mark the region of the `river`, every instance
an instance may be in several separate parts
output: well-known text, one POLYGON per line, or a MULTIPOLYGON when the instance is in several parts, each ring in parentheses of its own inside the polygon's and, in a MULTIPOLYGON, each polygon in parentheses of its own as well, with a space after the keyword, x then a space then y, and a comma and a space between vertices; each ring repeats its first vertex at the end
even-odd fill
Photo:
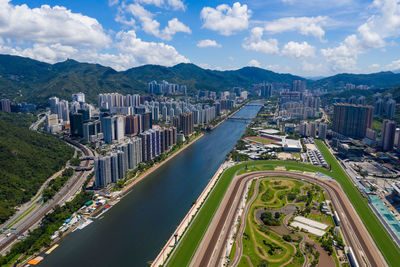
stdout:
MULTIPOLYGON (((239 120, 227 120, 216 128, 159 168, 138 184, 117 204, 99 219, 81 231, 78 230, 66 237, 57 249, 43 260, 39 266, 144 266, 154 259, 181 221, 216 171, 225 159, 227 154, 231 151, 244 132, 249 121, 239 120)), ((244 106, 234 117, 255 117, 261 106, 244 106)))

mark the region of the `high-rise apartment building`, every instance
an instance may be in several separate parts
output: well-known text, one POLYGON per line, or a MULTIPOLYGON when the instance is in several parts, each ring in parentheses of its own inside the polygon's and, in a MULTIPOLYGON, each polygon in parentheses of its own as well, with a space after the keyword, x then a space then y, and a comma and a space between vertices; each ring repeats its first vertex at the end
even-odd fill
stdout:
POLYGON ((365 106, 350 104, 334 104, 333 128, 333 132, 334 131, 345 136, 357 138, 364 138, 366 134, 366 128, 372 128, 373 112, 373 106, 365 106))
POLYGON ((113 142, 115 139, 118 143, 119 142, 124 138, 125 130, 125 117, 123 116, 108 116, 102 118, 102 125, 104 137, 104 141, 109 144, 113 142))
POLYGON ((76 114, 71 114, 70 119, 70 123, 71 135, 77 137, 82 137, 84 136, 83 129, 83 121, 84 123, 83 114, 81 113, 74 113, 76 114))
POLYGON ((96 136, 99 133, 101 132, 101 126, 100 121, 96 120, 98 121, 91 121, 83 123, 82 129, 83 133, 84 140, 89 143, 91 135, 92 136, 96 136))
POLYGON ((385 151, 389 151, 393 150, 395 137, 396 129, 396 123, 393 121, 385 119, 383 122, 382 127, 382 150, 385 151))
POLYGON ((321 139, 326 139, 327 131, 327 124, 323 123, 319 123, 318 134, 318 138, 321 139))
POLYGON ((103 187, 111 182, 111 157, 109 156, 103 156, 105 157, 96 158, 94 162, 95 176, 95 186, 98 187, 103 187))
POLYGON ((294 91, 301 92, 306 90, 306 82, 301 80, 294 80, 292 86, 292 91, 294 91))
POLYGON ((190 135, 193 133, 194 129, 194 117, 193 112, 189 112, 191 113, 182 113, 180 116, 180 124, 181 124, 180 128, 184 135, 190 135))
POLYGON ((392 99, 389 99, 384 105, 384 109, 386 118, 391 119, 394 117, 396 108, 396 101, 392 99))
POLYGON ((140 116, 138 115, 133 115, 129 116, 126 116, 125 119, 125 134, 129 136, 134 136, 138 134, 140 129, 140 116))
POLYGON ((51 114, 58 114, 57 110, 57 106, 59 102, 59 99, 56 97, 52 97, 48 100, 50 101, 50 108, 51 114))
POLYGON ((72 95, 72 100, 75 101, 82 103, 86 102, 85 101, 85 94, 81 92, 73 94, 72 95))
POLYGON ((65 121, 69 121, 70 120, 69 115, 69 105, 68 101, 64 100, 59 101, 57 105, 57 110, 58 118, 61 120, 65 121))
POLYGON ((139 130, 143 131, 146 131, 152 128, 152 117, 150 112, 147 112, 143 113, 141 117, 142 117, 142 122, 141 129, 139 130))

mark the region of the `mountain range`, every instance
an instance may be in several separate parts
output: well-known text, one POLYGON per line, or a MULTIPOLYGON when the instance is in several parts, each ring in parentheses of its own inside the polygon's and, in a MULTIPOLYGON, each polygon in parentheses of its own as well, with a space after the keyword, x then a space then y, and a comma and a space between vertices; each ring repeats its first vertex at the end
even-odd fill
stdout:
POLYGON ((88 101, 95 102, 99 93, 119 92, 123 94, 142 93, 146 91, 146 84, 153 80, 160 81, 165 80, 172 83, 183 84, 187 85, 189 91, 200 90, 222 91, 237 86, 249 89, 254 83, 269 82, 285 83, 290 84, 295 80, 304 80, 310 88, 322 87, 332 90, 347 83, 373 85, 380 88, 391 88, 400 85, 400 73, 384 72, 369 74, 341 74, 317 80, 312 80, 289 74, 282 74, 256 67, 246 67, 236 70, 223 71, 204 69, 189 63, 183 63, 170 67, 155 65, 146 65, 129 69, 125 71, 119 71, 97 64, 81 63, 71 59, 54 64, 50 64, 27 58, 9 55, 0 55, 0 98, 5 97, 19 102, 24 101, 39 104, 48 104, 48 97, 55 96, 69 100, 71 99, 71 94, 80 91, 86 94, 88 101))

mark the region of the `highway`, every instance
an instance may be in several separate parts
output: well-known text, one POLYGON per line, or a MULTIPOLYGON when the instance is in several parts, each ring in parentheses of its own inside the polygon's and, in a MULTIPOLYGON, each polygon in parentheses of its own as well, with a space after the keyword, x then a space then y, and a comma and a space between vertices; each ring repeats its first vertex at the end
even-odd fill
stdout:
MULTIPOLYGON (((0 239, 0 250, 2 254, 9 250, 16 241, 18 236, 22 234, 26 234, 27 230, 31 230, 37 226, 41 219, 57 205, 63 205, 67 201, 72 200, 75 194, 79 193, 83 184, 86 180, 91 171, 84 171, 80 172, 76 172, 67 182, 54 197, 45 204, 40 205, 32 212, 23 218, 13 226, 16 230, 12 232, 12 235, 6 238, 0 239)), ((69 139, 65 137, 65 141, 78 148, 82 151, 85 156, 93 156, 93 152, 89 149, 84 146, 69 139)), ((91 160, 85 160, 83 166, 89 166, 91 160)))
MULTIPOLYGON (((298 173, 283 171, 259 171, 241 175, 234 178, 215 215, 209 228, 206 233, 191 262, 190 266, 220 266, 226 262, 225 251, 227 242, 231 237, 231 230, 235 222, 237 212, 240 208, 242 198, 246 191, 246 183, 252 179, 263 177, 284 177, 305 180, 311 183, 317 184, 324 188, 335 209, 339 215, 341 222, 341 228, 346 242, 348 246, 352 247, 357 260, 361 266, 387 266, 387 264, 350 202, 340 185, 332 179, 315 177, 308 175, 298 173)), ((241 257, 242 248, 238 247, 231 265, 236 267, 241 257)))
POLYGON ((38 120, 32 124, 29 128, 31 130, 37 131, 38 130, 38 126, 43 122, 45 121, 46 117, 45 115, 49 115, 50 113, 50 111, 46 111, 48 112, 38 114, 37 116, 38 120), (39 117, 42 116, 41 118, 39 117))

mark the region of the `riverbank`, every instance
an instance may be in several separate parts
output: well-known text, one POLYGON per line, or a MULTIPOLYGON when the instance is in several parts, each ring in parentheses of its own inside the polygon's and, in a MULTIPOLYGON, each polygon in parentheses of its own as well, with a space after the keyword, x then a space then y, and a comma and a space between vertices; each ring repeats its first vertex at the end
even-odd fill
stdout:
POLYGON ((249 103, 251 102, 248 100, 235 110, 231 112, 231 113, 227 115, 219 122, 215 125, 212 126, 213 128, 214 129, 229 118, 236 114, 238 112, 249 103))
POLYGON ((127 194, 132 188, 135 185, 144 179, 149 175, 172 159, 183 151, 197 141, 204 136, 204 133, 201 133, 200 135, 181 148, 171 155, 161 162, 156 164, 143 173, 138 176, 139 177, 134 178, 133 182, 132 182, 125 186, 124 187, 121 191, 120 195, 123 196, 127 194))
MULTIPOLYGON (((156 164, 146 171, 138 176, 138 177, 134 178, 134 181, 125 186, 124 187, 121 191, 120 196, 123 196, 127 194, 132 188, 135 185, 144 179, 153 172, 165 164, 187 148, 194 143, 204 136, 204 133, 201 133, 200 135, 181 148, 161 162, 156 164)), ((215 125, 213 129, 214 129, 224 122, 229 118, 238 112, 250 102, 248 101, 244 103, 234 111, 221 120, 220 122, 215 125)))
MULTIPOLYGON (((157 169, 150 174, 132 187, 131 195, 126 193, 130 191, 128 187, 124 189, 125 194, 118 204, 108 210, 106 215, 102 216, 86 230, 67 238, 58 248, 40 264, 44 267, 56 266, 64 267, 76 265, 131 265, 140 266, 147 262, 154 260, 160 251, 192 206, 194 202, 202 192, 219 167, 245 130, 246 124, 240 121, 232 120, 216 128, 191 144, 189 149, 180 150, 181 154, 161 166, 157 164, 157 169), (108 253, 98 253, 104 246, 108 246, 108 253), (157 218, 162 218, 162 225, 154 216, 154 211, 157 211, 157 218), (110 243, 118 243, 118 246, 109 246, 110 243), (87 257, 88 254, 96 255, 96 257, 87 257), (115 221, 118 221, 118 227, 115 229, 115 221)), ((248 117, 255 116, 259 107, 245 106, 237 116, 248 117)), ((170 155, 174 154, 178 150, 173 150, 170 155)), ((127 183, 135 181, 128 179, 127 183)), ((140 173, 135 177, 139 177, 140 173)))
POLYGON ((224 170, 232 166, 232 163, 224 162, 218 169, 212 178, 187 214, 183 219, 177 228, 171 236, 165 245, 151 265, 152 267, 163 266, 173 252, 176 246, 185 234, 192 221, 196 218, 196 216, 206 200, 212 190, 219 179, 224 170))

